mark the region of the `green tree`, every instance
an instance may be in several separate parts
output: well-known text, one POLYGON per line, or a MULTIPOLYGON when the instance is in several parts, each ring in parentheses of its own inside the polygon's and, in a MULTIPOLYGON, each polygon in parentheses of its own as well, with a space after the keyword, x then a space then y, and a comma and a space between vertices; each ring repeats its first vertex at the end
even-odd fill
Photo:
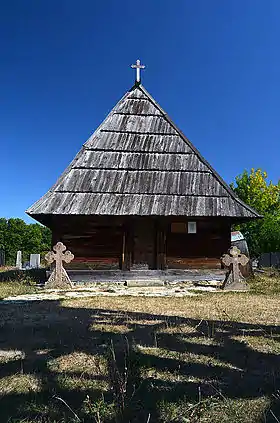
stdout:
POLYGON ((7 219, 3 218, 0 218, 0 249, 6 250, 6 244, 7 228, 8 224, 7 219))
POLYGON ((26 229, 27 224, 21 219, 17 218, 9 218, 8 221, 6 239, 6 248, 5 252, 6 256, 6 262, 9 264, 15 264, 17 250, 24 251, 24 244, 26 229))
POLYGON ((49 228, 42 226, 40 226, 42 235, 42 240, 41 251, 46 252, 51 248, 52 236, 51 230, 49 228))
POLYGON ((23 254, 23 260, 28 262, 30 253, 40 253, 42 254, 51 248, 51 231, 47 228, 39 224, 26 224, 22 219, 14 218, 8 219, 0 218, 0 249, 5 250, 6 264, 11 265, 15 265, 16 255, 17 251, 21 250, 23 254))
POLYGON ((268 181, 268 177, 266 172, 259 169, 254 169, 252 168, 250 173, 246 170, 240 175, 235 178, 235 183, 231 184, 231 187, 240 199, 253 208, 261 214, 275 212, 280 212, 280 181, 275 185, 270 181, 268 181))
POLYGON ((263 216, 263 219, 248 222, 237 226, 236 229, 241 230, 247 240, 251 255, 256 256, 263 252, 280 251, 280 180, 276 185, 269 181, 266 172, 259 169, 251 169, 250 173, 246 170, 240 175, 236 177, 235 182, 230 185, 240 199, 253 208, 263 216))
POLYGON ((266 214, 264 219, 260 227, 260 231, 259 236, 261 243, 261 250, 264 252, 273 252, 280 251, 280 213, 276 213, 272 214, 266 214))

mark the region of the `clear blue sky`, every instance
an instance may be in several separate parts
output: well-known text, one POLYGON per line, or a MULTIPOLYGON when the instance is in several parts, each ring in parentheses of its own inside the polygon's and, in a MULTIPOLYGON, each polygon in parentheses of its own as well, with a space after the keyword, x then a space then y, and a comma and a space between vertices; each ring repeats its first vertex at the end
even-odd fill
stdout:
POLYGON ((270 179, 276 182, 280 176, 280 56, 279 52, 280 34, 280 0, 97 0, 47 0, 2 0, 0 8, 0 52, 1 56, 0 77, 1 88, 0 107, 0 217, 21 217, 29 220, 23 211, 50 188, 87 139, 118 100, 134 84, 134 72, 129 67, 138 57, 147 66, 142 77, 143 84, 194 144, 228 183, 246 168, 261 167, 267 171, 270 179))

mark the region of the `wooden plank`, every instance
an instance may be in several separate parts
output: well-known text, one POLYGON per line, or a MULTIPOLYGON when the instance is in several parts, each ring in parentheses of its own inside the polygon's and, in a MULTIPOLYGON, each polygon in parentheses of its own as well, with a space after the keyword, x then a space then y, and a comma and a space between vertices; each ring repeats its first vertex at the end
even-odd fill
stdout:
POLYGON ((52 192, 49 197, 39 204, 34 206, 32 214, 40 220, 40 215, 43 209, 45 214, 52 214, 55 209, 55 214, 66 215, 87 215, 138 216, 171 216, 210 217, 235 217, 237 216, 246 218, 252 216, 249 212, 247 213, 245 208, 242 209, 238 207, 238 203, 229 197, 197 196, 195 195, 191 196, 160 194, 128 194, 106 193, 84 193, 52 192))
POLYGON ((172 172, 164 170, 160 170, 156 172, 149 170, 115 169, 86 169, 81 168, 77 169, 72 169, 67 176, 55 190, 57 192, 102 193, 129 194, 139 193, 148 194, 192 195, 211 197, 226 197, 227 193, 224 189, 211 174, 203 171, 184 171, 177 170, 172 172))
POLYGON ((177 171, 181 170, 197 172, 202 171, 209 172, 206 166, 199 160, 195 154, 189 153, 181 153, 173 154, 169 153, 143 152, 112 151, 104 150, 85 150, 83 156, 80 157, 72 168, 73 169, 127 169, 132 171, 135 170, 160 170, 177 171))
MULTIPOLYGON (((225 253, 230 246, 230 222, 221 220, 216 222, 209 220, 197 220, 197 233, 192 234, 186 233, 172 233, 171 230, 172 225, 169 226, 169 230, 167 234, 167 254, 169 257, 186 258, 210 257, 220 259, 221 255, 225 253)), ((181 222, 185 223, 187 228, 188 219, 181 222)))
POLYGON ((71 228, 66 226, 64 228, 64 233, 61 237, 68 249, 73 253, 75 257, 70 267, 72 268, 84 266, 85 268, 93 266, 96 268, 102 267, 101 268, 113 266, 113 268, 119 268, 121 263, 122 239, 122 232, 120 227, 96 227, 88 226, 87 232, 78 236, 74 234, 71 237, 71 228))
POLYGON ((220 259, 216 258, 201 257, 197 258, 185 258, 171 257, 167 257, 167 267, 170 269, 200 269, 204 268, 215 269, 221 269, 221 263, 220 259))
POLYGON ((86 150, 92 149, 93 150, 100 149, 108 151, 131 152, 141 152, 170 153, 176 154, 177 153, 192 153, 192 150, 179 136, 171 134, 166 135, 152 134, 144 134, 146 133, 138 134, 132 133, 98 132, 89 139, 85 145, 86 150))
POLYGON ((96 263, 100 262, 107 263, 119 263, 119 259, 118 258, 110 257, 98 257, 94 256, 96 257, 75 257, 72 263, 96 263))

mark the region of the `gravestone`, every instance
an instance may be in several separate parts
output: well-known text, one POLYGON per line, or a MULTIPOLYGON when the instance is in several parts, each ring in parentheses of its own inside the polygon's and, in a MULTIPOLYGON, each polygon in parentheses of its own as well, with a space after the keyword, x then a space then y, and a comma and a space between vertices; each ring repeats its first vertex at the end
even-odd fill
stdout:
POLYGON ((221 259, 224 265, 229 268, 224 282, 221 289, 230 290, 247 290, 248 288, 244 278, 241 273, 240 269, 240 265, 244 266, 249 262, 249 258, 243 254, 241 254, 239 249, 235 246, 232 246, 229 251, 228 254, 224 254, 221 259))
POLYGON ((16 262, 16 268, 18 269, 22 269, 22 253, 21 251, 17 251, 16 262))
POLYGON ((259 267, 271 267, 271 257, 270 253, 262 253, 259 260, 259 267))
POLYGON ((280 253, 278 252, 273 252, 269 253, 271 254, 271 266, 272 266, 276 268, 280 268, 280 253))
POLYGON ((40 254, 30 254, 30 268, 40 268, 40 254))
POLYGON ((267 253, 262 253, 259 260, 259 267, 273 267, 280 268, 280 253, 278 252, 271 252, 267 253))
POLYGON ((54 288, 58 289, 71 288, 73 287, 72 283, 66 271, 63 266, 63 261, 70 263, 74 259, 74 255, 70 251, 66 250, 66 246, 62 242, 58 242, 53 248, 54 251, 51 251, 46 254, 45 258, 48 264, 55 262, 55 266, 48 280, 45 285, 46 288, 54 288))
MULTIPOLYGON (((235 232, 231 232, 231 246, 235 246, 239 249, 241 254, 243 254, 249 258, 250 256, 248 247, 247 242, 243 235, 240 231, 233 231, 235 232)), ((247 277, 251 276, 253 274, 252 265, 250 261, 250 259, 247 264, 247 265, 241 267, 240 269, 242 276, 246 278, 247 277)))

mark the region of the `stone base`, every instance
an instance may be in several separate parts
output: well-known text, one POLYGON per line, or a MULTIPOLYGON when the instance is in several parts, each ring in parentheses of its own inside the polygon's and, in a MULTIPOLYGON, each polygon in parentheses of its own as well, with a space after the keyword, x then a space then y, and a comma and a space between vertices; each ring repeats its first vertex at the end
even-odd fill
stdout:
POLYGON ((149 267, 147 263, 135 263, 137 264, 133 264, 131 267, 132 272, 134 270, 149 270, 149 267))
POLYGON ((112 283, 112 284, 119 283, 125 283, 126 281, 155 280, 159 280, 168 283, 192 282, 209 281, 218 281, 222 283, 225 280, 226 270, 200 269, 179 269, 157 270, 133 270, 129 271, 113 270, 79 270, 69 269, 67 272, 72 282, 78 284, 101 282, 112 283))
POLYGON ((240 273, 238 282, 235 282, 233 281, 232 272, 230 272, 226 274, 226 277, 221 287, 221 289, 225 290, 226 291, 248 291, 249 289, 249 287, 242 275, 240 273))
POLYGON ((46 289, 72 289, 73 287, 73 285, 67 273, 63 267, 62 272, 62 277, 60 281, 57 277, 55 269, 54 269, 46 283, 45 286, 46 289))
POLYGON ((149 287, 164 286, 165 284, 163 280, 157 279, 137 279, 133 280, 127 280, 124 284, 128 287, 149 287))

